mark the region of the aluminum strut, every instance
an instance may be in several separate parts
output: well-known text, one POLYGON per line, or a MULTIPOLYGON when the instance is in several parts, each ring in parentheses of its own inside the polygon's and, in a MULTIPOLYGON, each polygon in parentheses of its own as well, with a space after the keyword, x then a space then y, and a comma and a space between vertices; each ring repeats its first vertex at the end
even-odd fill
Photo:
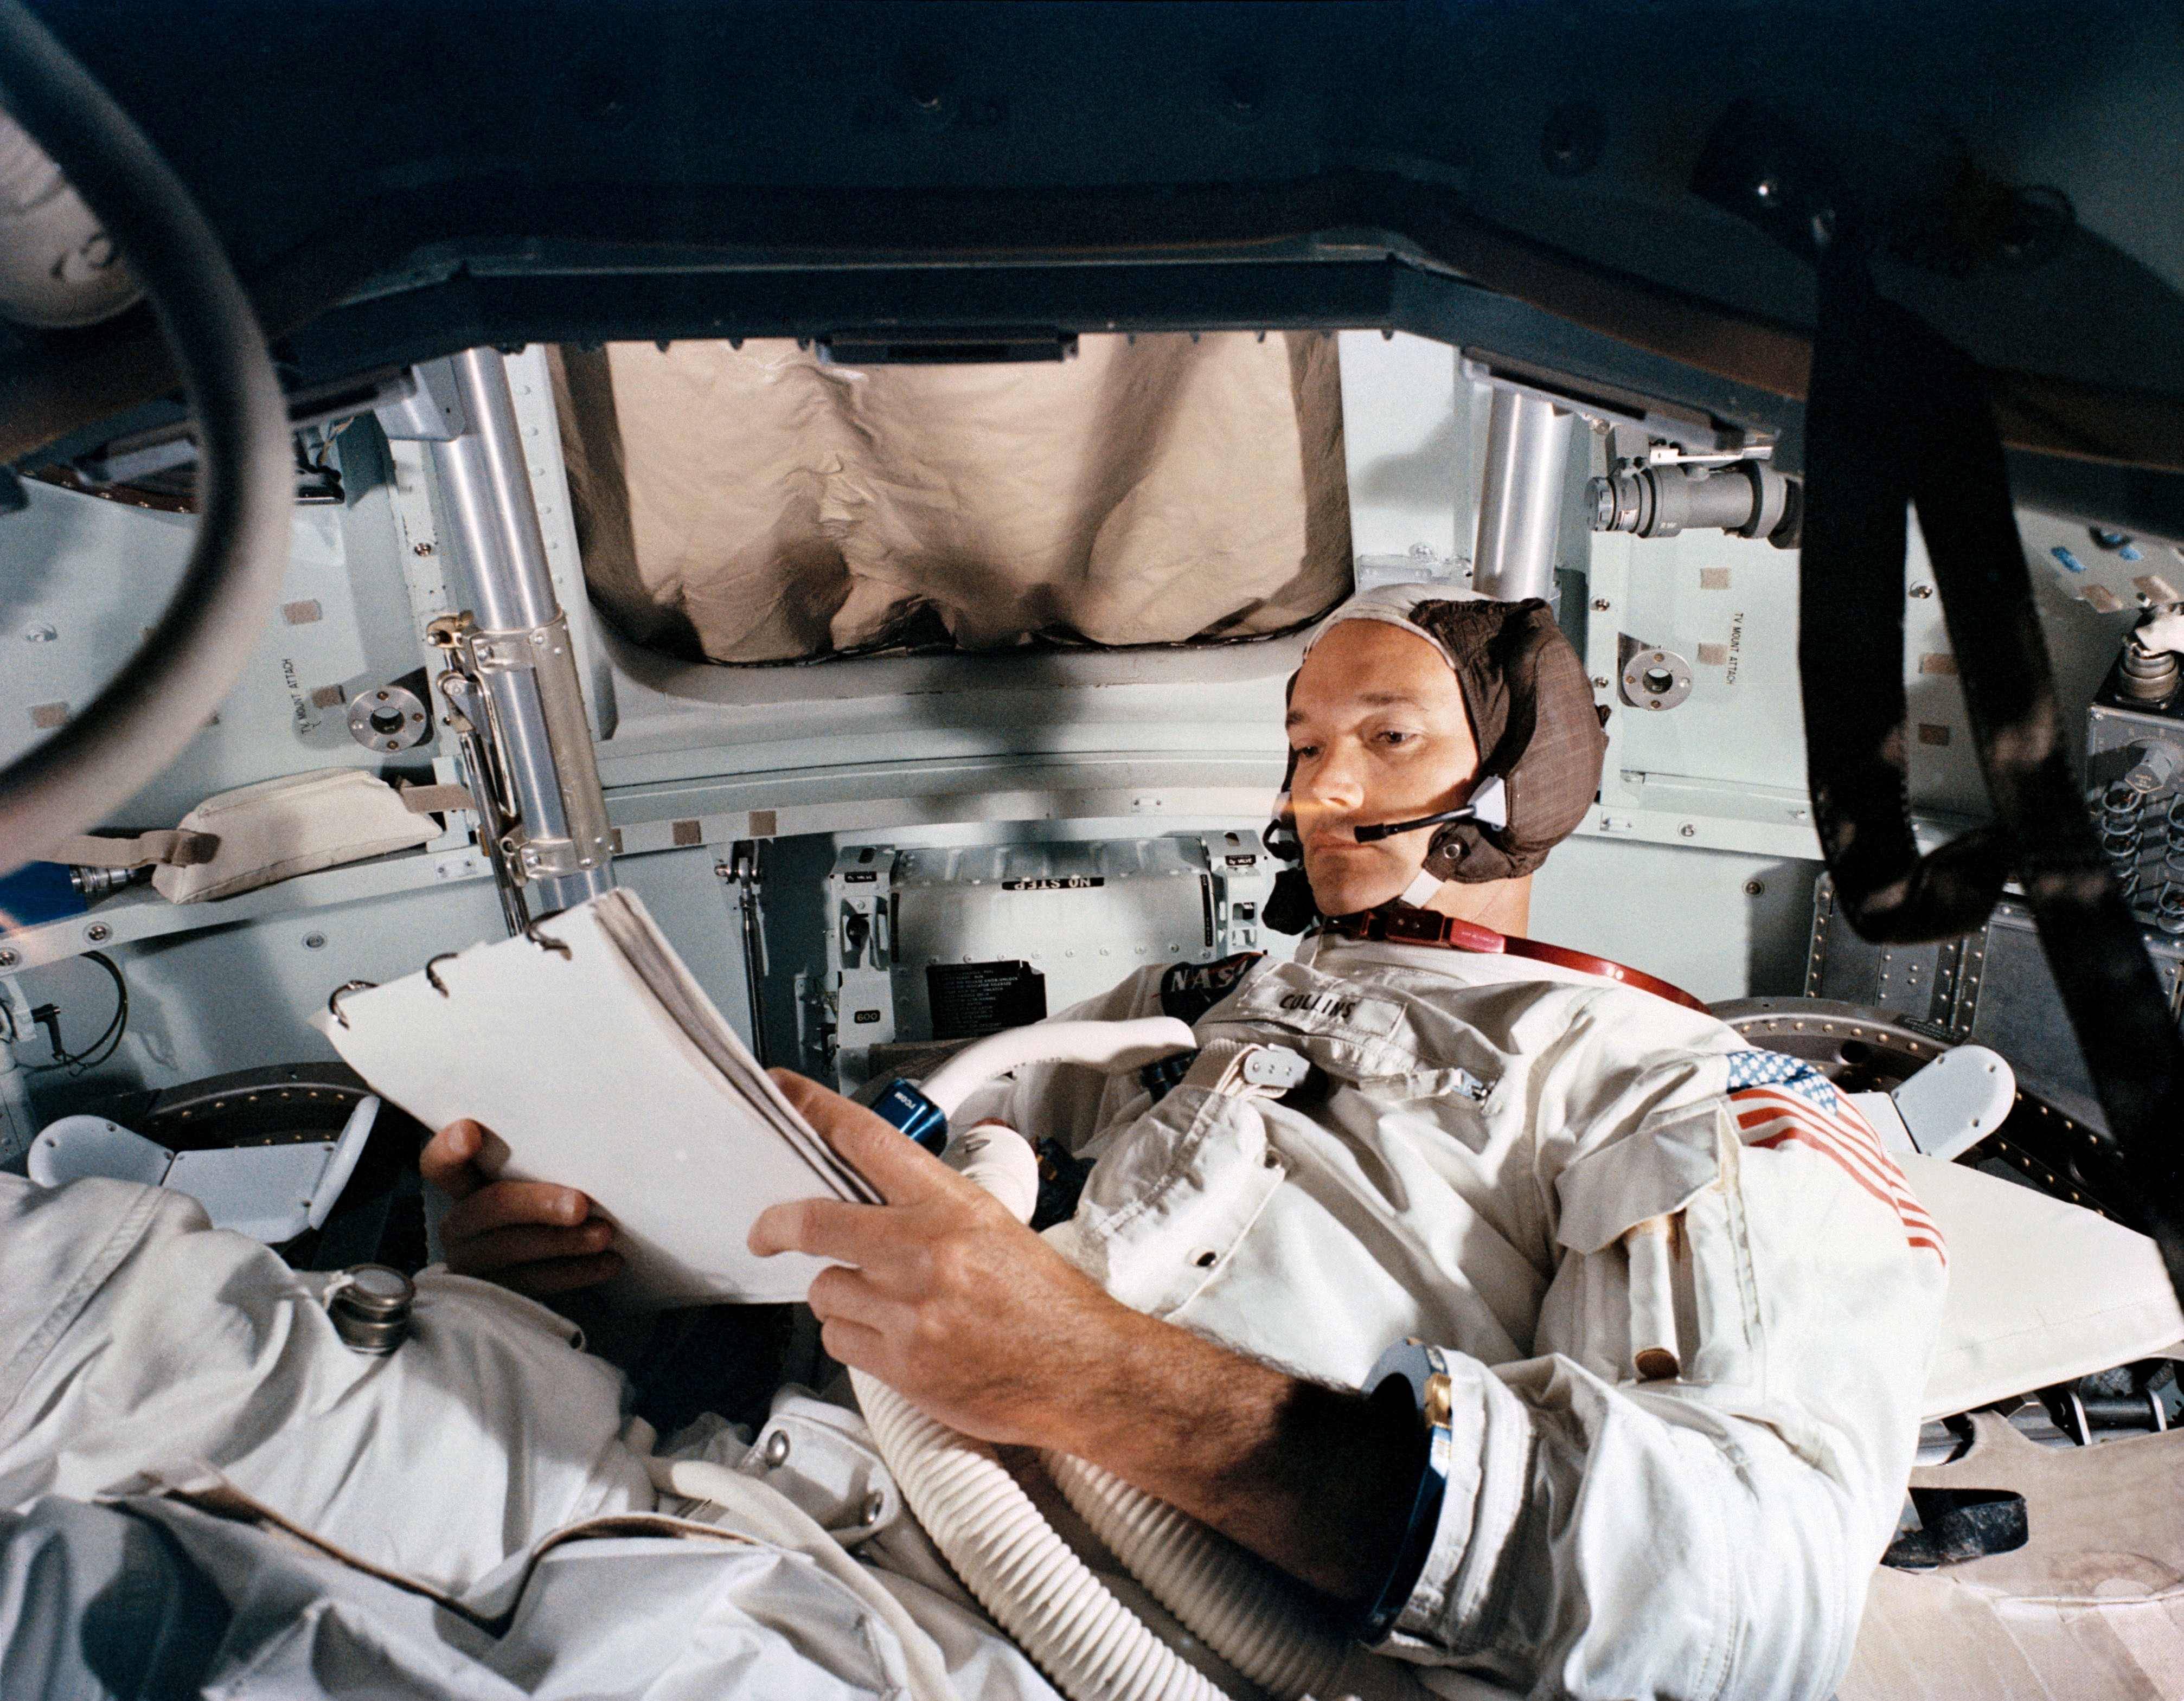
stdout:
POLYGON ((518 909, 539 918, 611 889, 612 841, 568 623, 554 590, 505 370, 500 353, 488 348, 467 351, 446 363, 463 428, 430 447, 448 517, 474 596, 475 618, 435 623, 434 640, 448 650, 470 688, 465 700, 448 703, 471 723, 464 748, 473 787, 493 792, 500 805, 493 860, 503 885, 521 889, 519 901, 503 892, 512 929, 518 909))
POLYGON ((1537 598, 1556 605, 1554 568, 1574 414, 1537 396, 1498 388, 1491 398, 1474 559, 1474 587, 1482 594, 1504 602, 1537 598))

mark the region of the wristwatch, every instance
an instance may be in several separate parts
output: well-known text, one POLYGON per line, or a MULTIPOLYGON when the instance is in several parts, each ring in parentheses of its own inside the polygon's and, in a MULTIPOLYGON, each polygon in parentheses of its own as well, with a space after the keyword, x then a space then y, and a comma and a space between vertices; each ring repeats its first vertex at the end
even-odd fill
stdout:
POLYGON ((1441 1348, 1409 1340, 1384 1351, 1368 1376, 1366 1387, 1369 1400, 1405 1402, 1413 1409, 1427 1440, 1424 1466, 1392 1567, 1354 1629, 1358 1641, 1376 1643, 1390 1632, 1414 1589, 1429 1553, 1445 1497, 1451 1450, 1451 1381, 1441 1348))

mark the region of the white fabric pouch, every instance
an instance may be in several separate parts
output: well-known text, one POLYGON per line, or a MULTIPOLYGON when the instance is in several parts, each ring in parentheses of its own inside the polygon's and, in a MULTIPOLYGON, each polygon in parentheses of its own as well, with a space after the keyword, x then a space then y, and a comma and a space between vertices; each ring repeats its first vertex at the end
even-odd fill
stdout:
POLYGON ((363 770, 342 768, 276 778, 215 795, 198 804, 181 821, 182 829, 218 836, 219 849, 209 861, 188 866, 159 866, 153 874, 154 888, 172 902, 188 903, 222 898, 302 874, 423 844, 439 835, 440 828, 429 816, 412 812, 393 787, 363 770))

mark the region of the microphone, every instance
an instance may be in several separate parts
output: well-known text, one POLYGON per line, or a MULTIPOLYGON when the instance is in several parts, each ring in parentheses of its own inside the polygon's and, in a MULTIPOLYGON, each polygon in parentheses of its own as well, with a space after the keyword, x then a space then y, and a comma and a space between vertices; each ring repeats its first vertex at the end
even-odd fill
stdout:
POLYGON ((1373 842, 1395 835, 1434 826, 1475 820, 1490 827, 1502 828, 1507 825, 1507 792, 1502 775, 1489 775, 1478 784, 1467 803, 1457 809, 1407 821, 1357 825, 1351 830, 1358 842, 1373 842))

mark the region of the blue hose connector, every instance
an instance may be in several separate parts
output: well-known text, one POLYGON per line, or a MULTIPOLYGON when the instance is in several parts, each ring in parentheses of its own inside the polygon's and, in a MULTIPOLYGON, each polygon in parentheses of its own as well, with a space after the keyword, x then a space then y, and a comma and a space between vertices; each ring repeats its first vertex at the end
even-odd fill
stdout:
POLYGON ((911 1081, 899 1078, 890 1082, 871 1104, 871 1109, 937 1157, 942 1153, 948 1137, 947 1118, 941 1109, 911 1081))

